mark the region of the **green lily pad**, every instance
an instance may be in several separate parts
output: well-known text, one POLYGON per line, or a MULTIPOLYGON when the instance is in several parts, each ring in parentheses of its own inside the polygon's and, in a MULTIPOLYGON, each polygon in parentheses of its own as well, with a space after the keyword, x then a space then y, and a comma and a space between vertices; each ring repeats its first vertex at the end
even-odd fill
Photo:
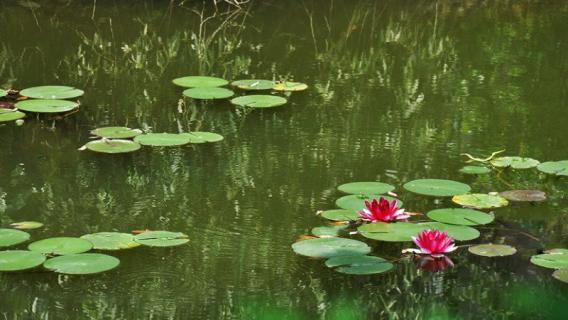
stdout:
POLYGON ((302 91, 307 89, 308 85, 303 83, 297 82, 284 81, 279 83, 274 84, 273 89, 277 91, 302 91))
POLYGON ((188 236, 180 232, 160 231, 147 231, 142 233, 135 236, 135 241, 142 245, 157 247, 165 247, 176 246, 184 244, 189 242, 188 236))
POLYGON ((195 131, 194 132, 182 133, 180 134, 187 137, 190 139, 190 143, 212 143, 221 141, 225 138, 221 135, 216 133, 209 132, 205 132, 195 131))
POLYGON ((533 264, 543 267, 548 268, 557 269, 568 268, 568 252, 564 251, 555 251, 557 252, 541 254, 532 256, 530 260, 533 264))
POLYGON ((447 197, 467 193, 472 189, 468 185, 463 183, 450 180, 434 179, 419 179, 407 183, 402 186, 406 189, 411 192, 423 195, 443 197, 447 197))
POLYGON ((56 237, 54 238, 50 238, 38 241, 32 243, 28 246, 28 250, 45 254, 60 255, 76 254, 86 252, 93 248, 93 244, 89 241, 83 239, 72 237, 56 237))
POLYGON ((537 190, 509 190, 511 191, 500 192, 499 195, 504 198, 510 201, 525 202, 537 202, 546 200, 546 195, 544 192, 537 190))
POLYGON ((0 109, 0 122, 4 122, 13 121, 24 118, 26 116, 25 113, 12 109, 0 109))
POLYGON ((68 112, 73 110, 77 108, 79 104, 75 102, 66 100, 57 100, 35 99, 28 100, 24 100, 16 103, 15 105, 18 109, 29 112, 42 113, 59 113, 68 112))
POLYGON ((360 241, 349 239, 334 237, 330 237, 328 238, 318 238, 299 241, 293 244, 292 248, 294 252, 300 255, 318 258, 328 258, 340 256, 367 255, 372 249, 365 243, 360 241))
POLYGON ((249 95, 245 96, 241 96, 233 99, 231 101, 232 104, 244 107, 259 108, 266 108, 277 107, 285 104, 287 101, 285 98, 277 96, 271 95, 249 95))
POLYGON ((29 229, 36 229, 41 227, 45 224, 39 222, 33 221, 25 221, 21 222, 11 223, 10 226, 16 229, 24 230, 29 229))
POLYGON ((350 183, 343 184, 337 187, 338 190, 350 194, 373 195, 388 193, 396 188, 391 185, 385 183, 377 182, 354 182, 350 183))
POLYGON ((46 257, 42 253, 33 252, 22 250, 14 250, 10 251, 0 251, 0 271, 6 272, 7 271, 19 271, 31 269, 39 266, 45 261, 46 257))
POLYGON ((228 84, 228 81, 221 78, 205 76, 188 76, 184 77, 173 79, 173 83, 178 86, 191 88, 196 87, 219 87, 228 84))
POLYGON ((130 234, 125 233, 111 232, 98 232, 100 233, 88 234, 82 236, 79 238, 87 240, 93 244, 93 249, 102 250, 118 250, 129 249, 140 246, 140 244, 136 242, 134 236, 130 234))
POLYGON ((483 194, 465 194, 461 195, 453 196, 452 201, 465 207, 480 209, 489 209, 503 207, 508 205, 508 200, 500 196, 495 195, 483 194))
POLYGON ((183 95, 190 98, 197 99, 205 100, 218 99, 223 99, 228 98, 234 95, 234 92, 228 89, 216 87, 197 87, 193 88, 187 89, 183 91, 183 95))
POLYGON ((465 241, 477 238, 480 234, 478 230, 467 226, 451 225, 437 222, 419 223, 398 222, 396 223, 385 223, 379 222, 377 223, 365 224, 359 227, 358 230, 362 236, 375 240, 394 242, 412 241, 411 237, 415 236, 424 230, 430 229, 435 230, 446 231, 448 235, 459 241, 465 241))
POLYGON ((335 221, 343 221, 356 220, 360 218, 356 211, 343 209, 334 209, 332 210, 328 210, 321 212, 321 216, 327 219, 335 221))
POLYGON ((568 249, 560 248, 555 248, 553 249, 545 250, 544 253, 553 254, 567 254, 568 256, 568 249))
POLYGON ((78 275, 93 274, 108 271, 117 267, 120 263, 119 259, 108 255, 96 253, 82 253, 80 254, 73 254, 60 256, 47 260, 44 264, 45 268, 57 273, 78 275))
POLYGON ((382 258, 374 256, 358 255, 353 256, 346 256, 332 257, 325 262, 326 266, 330 268, 336 268, 335 271, 346 274, 363 275, 376 274, 385 272, 391 270, 394 266, 392 263, 382 258))
POLYGON ((461 172, 467 174, 477 175, 480 174, 486 174, 492 171, 488 168, 484 166, 465 166, 459 170, 461 172))
POLYGON ((424 223, 419 223, 425 229, 438 230, 442 232, 447 232, 448 235, 452 237, 457 241, 467 241, 475 239, 480 236, 480 232, 476 229, 469 226, 458 225, 454 225, 438 222, 428 222, 424 223))
POLYGON ((433 210, 427 213, 427 216, 431 219, 439 222, 456 225, 463 225, 470 226, 486 224, 490 223, 494 220, 494 216, 483 212, 471 209, 453 208, 445 208, 443 209, 439 209, 433 210))
POLYGON ((557 161, 545 162, 538 165, 537 169, 542 172, 559 176, 568 176, 568 160, 563 160, 561 161, 557 161))
POLYGON ((112 154, 133 152, 139 150, 142 146, 138 143, 130 140, 114 139, 101 139, 99 140, 95 140, 90 142, 85 145, 85 148, 95 152, 112 154))
POLYGON ((4 97, 8 95, 8 91, 1 89, 0 90, 0 97, 4 97))
POLYGON ((90 133, 93 135, 105 138, 112 139, 126 139, 133 138, 143 133, 141 129, 133 129, 126 127, 102 127, 92 130, 90 133))
MULTIPOLYGON (((340 208, 345 209, 356 211, 360 211, 366 208, 365 201, 371 202, 375 198, 378 202, 381 197, 384 198, 390 202, 392 202, 395 198, 389 196, 379 195, 348 195, 340 198, 336 200, 335 204, 340 208)), ((403 202, 396 198, 397 202, 397 207, 402 208, 403 206, 403 202)))
POLYGON ((168 146, 179 146, 184 145, 190 143, 190 138, 186 135, 182 134, 162 133, 149 133, 134 137, 134 141, 142 145, 149 146, 161 147, 168 146))
POLYGON ((340 235, 341 231, 346 229, 349 226, 345 225, 341 225, 339 226, 324 226, 316 227, 312 228, 311 232, 314 236, 321 237, 336 237, 340 235))
POLYGON ((552 275, 554 278, 563 282, 568 283, 568 268, 562 268, 564 269, 559 269, 554 271, 552 275))
POLYGON ((537 167, 540 163, 539 161, 531 158, 527 158, 523 157, 514 156, 512 157, 500 157, 492 160, 491 163, 493 166, 500 167, 510 167, 516 169, 525 169, 537 167))
POLYGON ((508 245, 496 244, 483 244, 474 246, 468 248, 468 251, 476 255, 488 257, 496 257, 509 256, 514 254, 518 251, 513 247, 508 245))
POLYGON ((237 80, 232 82, 231 85, 243 90, 253 91, 254 90, 269 90, 273 88, 274 84, 274 82, 269 80, 255 79, 251 79, 249 80, 237 80))
POLYGON ((38 86, 24 89, 20 91, 20 95, 31 98, 38 99, 67 99, 79 97, 83 95, 84 91, 76 88, 65 86, 38 86))
POLYGON ((27 233, 23 231, 11 229, 6 229, 0 228, 0 247, 6 247, 16 245, 22 243, 26 241, 30 238, 30 234, 27 233))

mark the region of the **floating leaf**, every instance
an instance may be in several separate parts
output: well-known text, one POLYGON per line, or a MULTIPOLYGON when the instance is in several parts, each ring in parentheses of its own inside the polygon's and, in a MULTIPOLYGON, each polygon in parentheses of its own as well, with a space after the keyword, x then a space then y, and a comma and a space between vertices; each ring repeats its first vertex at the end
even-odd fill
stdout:
POLYGON ((402 186, 406 189, 411 192, 424 195, 444 197, 457 195, 462 194, 469 192, 472 189, 466 184, 450 180, 434 179, 419 179, 407 183, 402 186))
POLYGON ((133 235, 125 233, 111 232, 98 232, 100 233, 89 234, 81 236, 81 239, 87 240, 93 244, 93 249, 102 250, 116 250, 129 249, 140 246, 140 244, 136 242, 133 235))
POLYGON ((476 245, 468 248, 468 251, 474 254, 481 256, 490 257, 494 257, 509 256, 514 254, 518 251, 513 247, 508 245, 496 244, 483 244, 479 245, 476 245))
POLYGON ((6 247, 16 245, 26 241, 30 238, 30 234, 27 233, 23 231, 11 229, 6 229, 0 228, 0 247, 6 247))
POLYGON ((438 230, 442 232, 447 232, 447 234, 453 238, 458 241, 467 241, 475 239, 480 236, 480 232, 476 229, 468 226, 447 224, 439 222, 427 222, 418 224, 425 229, 438 230))
POLYGON ((493 159, 491 162, 492 165, 498 167, 510 167, 516 169, 526 169, 536 167, 541 163, 539 161, 531 158, 527 158, 523 157, 514 156, 512 157, 501 157, 493 159))
POLYGON ((148 231, 142 233, 135 236, 135 241, 140 244, 148 246, 161 247, 165 247, 176 246, 184 244, 189 242, 188 236, 180 232, 158 231, 148 231))
MULTIPOLYGON (((347 195, 349 196, 344 196, 336 200, 335 204, 339 207, 343 209, 353 210, 354 211, 358 211, 362 210, 366 208, 365 201, 369 201, 370 202, 374 199, 379 200, 380 198, 384 198, 390 202, 392 202, 395 198, 389 196, 377 195, 347 195)), ((396 198, 397 202, 397 207, 402 208, 403 206, 403 202, 396 198)))
POLYGON ((8 95, 8 91, 1 89, 0 90, 0 97, 4 97, 8 95))
POLYGON ((228 84, 228 81, 221 78, 204 76, 187 76, 185 77, 177 78, 173 80, 174 84, 182 87, 186 87, 190 88, 195 87, 219 87, 228 84))
POLYGON ((126 127, 102 127, 92 130, 90 133, 93 135, 105 138, 112 139, 126 139, 133 138, 143 133, 140 129, 133 129, 126 127))
POLYGON ((253 79, 249 80, 240 80, 234 81, 230 84, 243 90, 269 90, 273 88, 274 84, 274 82, 269 80, 253 79))
POLYGON ((198 87, 194 88, 191 88, 183 91, 183 95, 190 98, 197 99, 207 100, 214 99, 223 99, 228 98, 234 95, 234 92, 228 89, 216 87, 198 87))
POLYGON ((412 241, 411 237, 415 236, 424 230, 430 229, 435 230, 445 231, 456 240, 461 241, 465 241, 474 239, 480 236, 479 231, 471 227, 455 225, 451 225, 437 222, 419 223, 400 222, 394 223, 387 223, 380 222, 376 223, 364 224, 357 229, 363 236, 371 239, 383 241, 395 242, 412 241))
POLYGON ((452 208, 445 208, 443 209, 439 209, 433 210, 427 213, 427 216, 431 219, 440 222, 449 224, 470 226, 486 224, 490 223, 494 220, 494 216, 481 211, 477 211, 472 209, 452 208))
POLYGON ((508 205, 508 200, 500 196, 495 195, 483 194, 465 194, 461 195, 453 196, 452 201, 465 207, 480 209, 487 209, 503 207, 508 205))
POLYGON ((270 95, 248 95, 246 96, 242 96, 232 99, 231 102, 232 104, 244 107, 259 108, 269 108, 284 105, 287 101, 286 99, 278 96, 270 95))
POLYGON ((20 95, 31 98, 38 99, 67 99, 81 97, 84 93, 84 91, 76 88, 65 86, 38 86, 24 89, 20 91, 20 95))
POLYGON ((22 230, 29 229, 36 229, 41 227, 45 224, 39 222, 31 221, 22 221, 24 222, 20 222, 12 223, 9 225, 13 227, 13 228, 22 230))
POLYGON ((554 271, 552 275, 554 278, 563 282, 568 283, 568 268, 562 268, 564 269, 559 269, 554 271))
POLYGON ((511 191, 500 192, 499 195, 506 199, 511 201, 524 202, 535 202, 542 201, 546 200, 546 195, 544 192, 537 190, 509 190, 511 191))
POLYGON ((344 221, 355 220, 360 218, 356 211, 343 209, 335 209, 333 210, 328 210, 321 212, 321 216, 327 219, 335 221, 344 221))
POLYGON ((47 260, 44 264, 45 268, 58 273, 81 275, 98 273, 107 271, 116 268, 121 262, 116 258, 108 255, 95 253, 83 253, 81 254, 73 254, 60 256, 47 260))
POLYGON ((295 243, 291 246, 295 253, 306 256, 320 258, 327 258, 341 256, 366 255, 372 250, 368 245, 360 241, 349 239, 332 237, 330 238, 322 238, 303 240, 295 243))
POLYGON ((557 248, 553 249, 545 250, 544 253, 553 254, 567 254, 568 256, 568 249, 560 248, 557 248))
POLYGON ((206 142, 212 143, 221 141, 225 138, 223 136, 215 133, 210 132, 206 132, 194 131, 195 132, 182 133, 180 134, 189 138, 190 139, 190 143, 208 143, 206 142))
POLYGON ((486 174, 492 171, 488 168, 484 166, 465 166, 459 170, 461 172, 467 174, 477 175, 480 174, 486 174))
POLYGON ((44 255, 40 253, 27 251, 23 250, 14 250, 10 251, 0 251, 0 271, 19 271, 31 269, 40 266, 46 259, 44 255))
POLYGON ((28 250, 45 254, 60 255, 76 254, 86 252, 92 249, 93 245, 90 241, 78 238, 72 237, 55 237, 37 241, 32 243, 28 246, 28 250))
POLYGON ((114 140, 106 139, 101 139, 99 140, 95 140, 88 143, 85 146, 87 149, 95 152, 112 154, 133 152, 139 150, 142 146, 136 142, 130 140, 112 139, 114 140))
POLYGON ((151 146, 161 147, 168 146, 179 146, 184 145, 190 143, 190 139, 187 135, 183 134, 161 133, 149 133, 134 137, 134 141, 142 145, 151 146))
POLYGON ((563 161, 547 162, 542 163, 536 168, 540 171, 549 174, 551 174, 559 176, 568 176, 568 160, 561 160, 563 161))
POLYGON ((374 256, 358 255, 353 256, 346 256, 332 257, 325 262, 326 266, 332 268, 339 267, 335 269, 338 272, 348 274, 361 275, 376 274, 385 272, 391 270, 394 266, 392 263, 382 258, 374 256))
POLYGON ((311 232, 314 236, 321 237, 336 237, 340 235, 341 231, 346 229, 348 225, 342 225, 338 226, 326 226, 314 227, 311 231, 311 232))
POLYGON ((18 111, 14 109, 0 109, 0 122, 5 122, 12 121, 24 118, 25 117, 25 113, 18 111))
POLYGON ((279 83, 274 84, 273 89, 277 91, 302 91, 307 89, 308 87, 309 86, 303 83, 297 82, 284 81, 279 83))
POLYGON ((535 255, 531 257, 530 261, 534 264, 542 267, 556 269, 568 268, 568 252, 559 250, 551 253, 547 253, 543 254, 535 255))
POLYGON ((75 102, 66 100, 56 100, 34 99, 18 101, 15 105, 18 109, 25 111, 39 113, 57 113, 68 112, 73 110, 77 108, 79 104, 75 102))
POLYGON ((350 183, 343 184, 337 187, 338 190, 350 194, 373 195, 388 193, 396 188, 391 185, 385 183, 377 182, 354 182, 350 183))

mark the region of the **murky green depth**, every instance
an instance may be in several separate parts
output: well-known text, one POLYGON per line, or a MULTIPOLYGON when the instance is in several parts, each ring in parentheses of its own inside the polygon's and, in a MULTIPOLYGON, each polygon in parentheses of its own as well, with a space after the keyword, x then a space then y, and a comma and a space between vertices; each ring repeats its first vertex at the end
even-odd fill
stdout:
MULTIPOLYGON (((118 269, 94 276, 63 276, 41 272, 0 274, 0 319, 544 319, 567 319, 568 286, 550 277, 551 271, 531 265, 528 258, 539 250, 568 246, 568 179, 545 177, 534 170, 475 176, 462 174, 463 151, 482 156, 505 147, 508 155, 523 155, 544 161, 568 159, 567 121, 568 117, 568 5, 559 1, 497 1, 480 4, 476 1, 255 1, 239 10, 220 4, 217 16, 208 20, 215 7, 194 2, 179 6, 177 1, 39 1, 39 7, 24 0, 0 2, 0 88, 22 88, 47 84, 63 84, 85 89, 79 112, 63 119, 28 116, 23 126, 0 126, 0 226, 32 219, 46 224, 42 229, 30 231, 34 240, 55 236, 78 236, 93 232, 144 229, 182 231, 192 239, 187 246, 159 249, 140 248, 111 254, 122 260, 118 269), (477 193, 532 188, 546 191, 549 198, 544 204, 516 204, 496 211, 496 223, 480 228, 483 237, 471 243, 508 243, 520 251, 511 257, 493 259, 474 256, 462 249, 451 255, 456 267, 435 273, 419 270, 411 260, 398 261, 393 272, 374 276, 350 276, 337 273, 317 261, 295 255, 289 245, 313 227, 325 224, 315 211, 334 208, 337 185, 351 181, 381 181, 395 185, 408 210, 418 212, 451 206, 449 200, 437 201, 403 192, 402 183, 419 178, 451 179, 469 183, 477 193), (296 80, 311 85, 307 91, 290 95, 288 105, 270 110, 243 111, 224 101, 203 103, 185 99, 170 79, 197 74, 217 76, 230 80, 255 78, 296 80), (226 140, 216 144, 163 149, 145 148, 131 155, 107 155, 76 151, 89 140, 89 130, 104 126, 126 126, 157 132, 210 131, 222 134, 226 140)), ((395 261, 404 246, 374 242, 372 253, 395 261)))

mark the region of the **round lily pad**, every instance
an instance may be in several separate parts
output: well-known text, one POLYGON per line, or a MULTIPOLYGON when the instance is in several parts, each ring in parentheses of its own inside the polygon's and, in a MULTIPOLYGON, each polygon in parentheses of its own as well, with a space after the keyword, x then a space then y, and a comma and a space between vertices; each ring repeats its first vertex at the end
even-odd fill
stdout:
POLYGON ((75 102, 66 100, 58 100, 36 99, 31 99, 27 100, 24 100, 16 103, 16 107, 21 110, 29 112, 42 113, 59 113, 68 112, 73 110, 77 108, 79 104, 75 102))
POLYGON ((44 255, 40 253, 23 250, 14 250, 10 251, 0 251, 0 271, 19 271, 31 269, 40 266, 46 259, 44 255))
POLYGON ((320 258, 328 258, 340 256, 367 255, 372 249, 365 243, 360 241, 349 239, 334 237, 329 238, 318 238, 299 241, 293 244, 292 248, 295 253, 306 256, 320 258))
POLYGON ((160 231, 147 231, 142 233, 135 236, 135 241, 142 245, 157 247, 165 247, 176 246, 184 244, 189 242, 188 236, 180 232, 160 231))
POLYGON ((18 230, 10 229, 6 229, 0 228, 0 247, 6 247, 16 245, 22 243, 26 241, 30 238, 30 234, 26 232, 18 230))
POLYGON ((467 174, 477 175, 480 174, 486 174, 492 171, 488 168, 484 166, 465 166, 459 170, 461 172, 467 174))
POLYGON ((480 236, 480 232, 476 229, 469 226, 459 225, 455 225, 438 222, 427 222, 418 224, 425 229, 438 230, 442 232, 447 232, 448 235, 452 237, 457 241, 467 241, 475 239, 480 236))
POLYGON ((552 275, 554 278, 563 282, 568 283, 568 268, 562 268, 564 269, 559 269, 554 271, 552 275))
POLYGON ((465 207, 480 209, 489 209, 503 207, 508 205, 508 200, 500 196, 495 195, 483 194, 465 194, 461 195, 453 196, 452 201, 465 207))
POLYGON ((335 271, 346 274, 363 275, 383 273, 392 269, 394 265, 388 261, 382 258, 374 256, 358 255, 353 256, 343 256, 333 257, 327 260, 325 263, 327 267, 333 268, 337 267, 335 271))
POLYGON ((395 189, 395 187, 391 185, 385 183, 377 182, 354 182, 343 184, 337 187, 338 190, 349 194, 374 195, 387 193, 395 189))
POLYGON ((285 98, 277 96, 271 95, 249 95, 245 96, 241 96, 233 99, 231 101, 232 104, 244 107, 259 108, 266 108, 277 107, 285 104, 287 101, 285 98))
POLYGON ((469 192, 471 189, 468 185, 463 183, 450 180, 434 179, 419 179, 407 183, 402 186, 409 191, 414 193, 431 196, 446 197, 462 194, 469 192))
POLYGON ((134 137, 134 141, 142 145, 151 146, 161 147, 166 146, 179 146, 184 145, 190 143, 190 139, 187 135, 183 134, 161 133, 149 133, 134 137))
POLYGON ((143 133, 141 129, 133 129, 126 127, 102 127, 92 130, 90 133, 93 135, 105 138, 112 139, 126 139, 133 138, 143 133))
POLYGON ((494 216, 490 214, 483 212, 471 209, 453 208, 446 208, 440 209, 433 210, 427 213, 427 216, 431 219, 439 222, 456 225, 463 225, 470 226, 486 224, 490 223, 494 220, 494 216))
POLYGON ((25 117, 25 113, 12 109, 0 109, 0 122, 4 122, 13 121, 24 118, 25 117))
POLYGON ((343 209, 334 209, 332 210, 328 210, 321 212, 321 216, 327 219, 335 221, 344 221, 355 220, 360 218, 356 211, 343 209))
POLYGON ((38 86, 24 89, 20 91, 20 95, 36 99, 67 99, 79 97, 83 95, 84 91, 76 88, 65 86, 38 86))
POLYGON ((532 256, 530 260, 533 264, 543 267, 548 268, 557 269, 568 268, 568 253, 564 251, 560 251, 558 252, 541 254, 532 256))
POLYGON ((139 150, 142 146, 138 143, 130 140, 114 139, 101 139, 99 140, 95 140, 88 143, 85 146, 87 149, 95 152, 112 154, 133 152, 139 150))
POLYGON ((24 230, 29 229, 36 229, 41 227, 45 224, 39 222, 33 221, 25 221, 21 222, 11 223, 10 226, 16 229, 24 230))
POLYGON ((274 84, 274 82, 269 80, 253 79, 249 79, 251 80, 237 80, 232 82, 231 85, 234 86, 238 87, 239 89, 251 91, 256 90, 269 90, 273 88, 274 84))
POLYGON ((1 89, 0 90, 0 97, 4 97, 8 95, 8 91, 1 89))
POLYGON ((120 263, 119 259, 108 255, 96 253, 83 253, 81 254, 73 254, 55 257, 48 260, 43 264, 45 268, 58 273, 81 275, 98 273, 107 271, 116 268, 120 263))
POLYGON ((303 83, 297 82, 284 81, 279 83, 274 84, 273 89, 277 91, 302 91, 307 89, 308 85, 303 83))
POLYGON ((57 237, 53 238, 50 238, 38 241, 32 243, 28 246, 28 250, 45 254, 60 255, 64 255, 81 253, 86 252, 92 249, 93 245, 90 241, 78 238, 72 237, 57 237))
POLYGON ((223 99, 228 98, 234 95, 234 92, 228 89, 216 87, 197 87, 193 88, 187 89, 183 91, 183 95, 190 98, 197 99, 205 100, 218 99, 223 99))
POLYGON ((228 84, 228 81, 221 78, 205 76, 188 76, 184 77, 173 79, 173 83, 178 86, 191 88, 196 87, 219 87, 228 84))
POLYGON ((474 246, 468 248, 468 251, 476 255, 488 257, 494 257, 509 256, 514 254, 518 251, 513 247, 508 245, 496 244, 483 244, 474 246))
POLYGON ((531 158, 527 158, 523 157, 514 156, 512 157, 500 157, 492 160, 491 163, 493 166, 500 167, 510 167, 516 169, 525 169, 537 167, 540 163, 539 161, 531 158))
POLYGON ((509 191, 500 192, 499 195, 504 198, 510 201, 525 202, 537 202, 546 200, 546 195, 544 192, 537 190, 511 190, 509 191))
POLYGON ((311 232, 314 236, 321 237, 336 237, 340 235, 341 231, 346 229, 348 225, 342 225, 338 226, 326 226, 314 227, 311 231, 311 232))
POLYGON ((205 132, 195 131, 194 132, 182 133, 180 134, 189 138, 190 139, 190 143, 212 143, 221 141, 225 138, 221 135, 216 133, 209 132, 205 132))
POLYGON ((415 236, 424 230, 430 229, 435 230, 446 231, 448 235, 459 241, 465 241, 477 238, 480 234, 478 230, 467 226, 451 225, 438 222, 418 223, 399 222, 395 223, 384 223, 380 222, 378 223, 364 224, 358 228, 358 232, 365 237, 376 240, 392 242, 412 241, 411 237, 415 236))
MULTIPOLYGON (((380 198, 384 198, 390 202, 392 202, 395 198, 389 196, 377 195, 348 195, 340 198, 336 200, 335 204, 340 208, 345 209, 356 211, 362 210, 366 208, 365 201, 371 202, 375 198, 378 202, 380 198)), ((403 202, 397 199, 397 206, 402 209, 403 206, 403 202)))
POLYGON ((559 176, 568 176, 568 160, 561 160, 563 161, 545 162, 538 165, 537 169, 542 172, 559 176))
POLYGON ((109 232, 98 232, 100 233, 89 234, 81 236, 81 239, 87 240, 93 244, 93 249, 102 250, 118 250, 129 249, 140 246, 140 244, 136 242, 133 235, 127 233, 109 232))

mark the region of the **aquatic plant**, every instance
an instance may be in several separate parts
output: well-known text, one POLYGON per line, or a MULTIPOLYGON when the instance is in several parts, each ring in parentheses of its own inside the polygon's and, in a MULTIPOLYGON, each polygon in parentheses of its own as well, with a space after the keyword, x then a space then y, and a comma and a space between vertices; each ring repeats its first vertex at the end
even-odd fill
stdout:
POLYGON ((398 201, 395 199, 390 202, 382 196, 378 202, 375 198, 371 202, 365 201, 366 208, 357 212, 361 218, 370 222, 376 222, 380 221, 385 222, 389 222, 397 220, 404 220, 408 219, 411 215, 406 214, 404 209, 398 207, 398 201))
POLYGON ((434 257, 438 257, 451 252, 455 251, 457 248, 454 243, 454 239, 445 232, 441 232, 438 230, 424 230, 416 236, 412 238, 413 242, 418 246, 418 249, 406 249, 407 252, 412 252, 418 254, 426 255, 430 255, 434 257))

